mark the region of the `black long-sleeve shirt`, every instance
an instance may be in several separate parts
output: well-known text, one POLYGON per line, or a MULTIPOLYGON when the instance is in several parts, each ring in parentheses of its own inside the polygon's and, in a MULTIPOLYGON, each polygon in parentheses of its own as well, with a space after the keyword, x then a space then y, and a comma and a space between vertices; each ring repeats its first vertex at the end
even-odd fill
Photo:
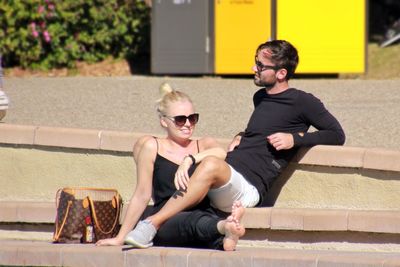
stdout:
POLYGON ((254 94, 253 99, 255 108, 239 145, 236 149, 228 153, 226 160, 233 168, 239 172, 252 184, 257 188, 260 194, 261 198, 259 205, 261 205, 270 186, 295 154, 300 146, 311 146, 319 144, 324 145, 342 145, 345 141, 345 135, 341 126, 334 116, 326 109, 321 101, 311 94, 294 88, 290 88, 281 93, 275 94, 268 94, 265 89, 261 89, 254 94), (266 137, 277 132, 290 133, 294 136, 294 147, 291 149, 278 151, 271 145, 267 141, 266 137), (308 132, 310 125, 318 130, 314 132, 308 132), (303 137, 298 133, 304 133, 303 137))

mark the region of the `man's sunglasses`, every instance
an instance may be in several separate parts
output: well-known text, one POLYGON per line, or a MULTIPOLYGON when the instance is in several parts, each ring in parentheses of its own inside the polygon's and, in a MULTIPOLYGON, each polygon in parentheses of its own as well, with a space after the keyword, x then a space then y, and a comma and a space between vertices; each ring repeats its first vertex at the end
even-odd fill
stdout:
POLYGON ((173 121, 176 126, 181 127, 185 125, 188 119, 191 125, 195 125, 198 121, 199 119, 199 115, 198 113, 194 113, 188 116, 182 115, 180 115, 172 117, 165 115, 162 116, 165 117, 173 121))
POLYGON ((268 69, 271 69, 276 71, 280 69, 280 67, 279 66, 265 65, 258 60, 257 55, 255 58, 255 64, 258 72, 262 72, 268 69))

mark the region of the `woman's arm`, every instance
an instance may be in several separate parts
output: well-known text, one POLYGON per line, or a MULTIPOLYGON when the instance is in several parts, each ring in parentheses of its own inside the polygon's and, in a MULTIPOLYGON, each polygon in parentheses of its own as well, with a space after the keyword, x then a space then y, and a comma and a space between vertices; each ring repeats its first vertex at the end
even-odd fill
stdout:
POLYGON ((133 157, 136 165, 137 165, 138 157, 140 153, 140 152, 144 146, 145 143, 150 139, 154 139, 154 137, 150 135, 146 135, 139 137, 136 141, 133 147, 133 157))
POLYGON ((152 177, 155 158, 157 151, 157 146, 155 138, 147 138, 141 145, 141 147, 135 157, 137 169, 137 185, 134 193, 130 201, 120 230, 117 236, 114 238, 100 240, 95 244, 100 246, 109 245, 122 245, 126 236, 134 227, 147 206, 151 198, 152 188, 152 177))
MULTIPOLYGON (((204 137, 206 138, 203 138, 198 141, 199 143, 200 152, 196 154, 193 155, 194 158, 196 162, 196 164, 201 162, 205 157, 210 156, 214 156, 221 159, 225 159, 227 153, 226 152, 218 142, 213 138, 209 137, 204 137)), ((186 156, 183 161, 188 160, 186 156)))
POLYGON ((212 156, 216 157, 220 159, 225 159, 227 153, 219 144, 214 138, 206 137, 199 140, 199 144, 200 152, 196 154, 190 155, 185 156, 176 173, 175 172, 175 177, 174 181, 176 189, 184 189, 187 187, 190 177, 188 173, 189 168, 194 164, 200 163, 203 159, 207 157, 212 156))

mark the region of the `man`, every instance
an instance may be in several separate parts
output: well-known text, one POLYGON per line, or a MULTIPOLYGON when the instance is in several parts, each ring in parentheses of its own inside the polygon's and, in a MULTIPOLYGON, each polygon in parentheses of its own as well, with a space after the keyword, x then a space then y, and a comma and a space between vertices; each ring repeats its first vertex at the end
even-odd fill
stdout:
MULTIPOLYGON (((256 49, 254 72, 254 83, 258 86, 264 87, 254 94, 253 100, 255 108, 244 133, 237 136, 229 147, 225 161, 214 157, 208 157, 202 160, 189 180, 187 172, 177 172, 175 176, 175 186, 179 190, 165 205, 159 212, 138 223, 135 229, 129 233, 126 239, 126 243, 142 247, 150 243, 158 229, 165 221, 180 211, 197 204, 208 194, 212 206, 226 212, 231 212, 232 203, 239 202, 245 207, 262 206, 269 188, 295 154, 300 146, 311 146, 319 144, 330 145, 344 145, 345 136, 342 128, 338 121, 326 109, 319 99, 308 93, 289 87, 289 79, 293 76, 299 60, 297 50, 289 42, 282 40, 274 40, 262 44, 256 49), (307 132, 311 125, 318 130, 314 132, 307 132)), ((183 160, 182 166, 186 169, 197 161, 196 157, 190 155, 183 160)), ((241 219, 233 214, 233 220, 241 219)))

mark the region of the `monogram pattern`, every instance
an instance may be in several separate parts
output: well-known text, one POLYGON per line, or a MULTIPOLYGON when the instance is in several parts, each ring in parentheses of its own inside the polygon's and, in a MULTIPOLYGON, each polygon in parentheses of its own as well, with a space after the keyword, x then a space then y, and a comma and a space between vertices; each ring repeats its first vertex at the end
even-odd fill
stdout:
MULTIPOLYGON (((60 194, 57 195, 58 201, 57 214, 56 218, 54 236, 54 242, 59 243, 80 243, 84 242, 84 237, 86 228, 85 219, 87 216, 91 216, 91 221, 93 225, 95 235, 94 236, 93 243, 100 239, 115 237, 119 230, 119 223, 120 213, 122 209, 122 199, 118 193, 115 194, 119 201, 117 206, 114 198, 107 201, 101 200, 93 200, 93 207, 84 203, 89 203, 88 199, 90 194, 96 195, 95 189, 91 189, 87 192, 79 192, 79 195, 88 195, 88 197, 81 199, 77 198, 70 190, 62 190, 60 194), (97 225, 95 218, 97 218, 97 225), (96 216, 92 213, 95 212, 96 216)), ((74 189, 74 191, 79 190, 86 190, 84 189, 74 189)))
MULTIPOLYGON (((115 220, 119 221, 119 211, 118 206, 114 208, 112 204, 112 200, 110 201, 97 201, 93 202, 98 222, 98 225, 94 224, 95 237, 97 240, 116 236, 119 230, 119 223, 115 225, 115 220)), ((119 199, 119 203, 121 203, 122 199, 119 199)))

